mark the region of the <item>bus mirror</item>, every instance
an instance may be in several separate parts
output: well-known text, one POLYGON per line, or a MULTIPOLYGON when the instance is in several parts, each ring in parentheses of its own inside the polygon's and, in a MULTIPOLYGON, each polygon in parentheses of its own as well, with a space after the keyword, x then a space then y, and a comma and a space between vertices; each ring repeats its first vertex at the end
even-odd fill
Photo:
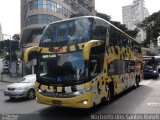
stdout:
POLYGON ((87 42, 84 47, 83 50, 83 59, 85 60, 89 60, 90 52, 92 47, 100 46, 100 45, 104 44, 104 41, 96 40, 92 40, 88 42, 87 42))
POLYGON ((83 59, 85 60, 89 60, 89 58, 90 50, 92 45, 89 41, 88 43, 86 43, 83 49, 83 59))
POLYGON ((33 52, 38 52, 39 51, 38 47, 39 48, 38 46, 35 46, 27 48, 24 52, 24 56, 23 57, 25 62, 27 63, 29 60, 29 54, 33 52))

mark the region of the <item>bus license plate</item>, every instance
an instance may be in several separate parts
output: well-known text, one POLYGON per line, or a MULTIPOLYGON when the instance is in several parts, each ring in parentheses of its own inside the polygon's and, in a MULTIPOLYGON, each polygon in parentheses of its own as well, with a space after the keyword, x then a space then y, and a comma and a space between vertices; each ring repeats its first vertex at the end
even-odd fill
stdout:
POLYGON ((60 101, 56 100, 52 100, 52 104, 55 105, 61 105, 63 103, 60 101))

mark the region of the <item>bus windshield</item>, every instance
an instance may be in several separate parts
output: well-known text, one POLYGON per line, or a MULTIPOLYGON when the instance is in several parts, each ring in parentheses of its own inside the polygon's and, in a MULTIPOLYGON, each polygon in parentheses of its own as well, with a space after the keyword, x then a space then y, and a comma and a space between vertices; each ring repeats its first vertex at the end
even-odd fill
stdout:
POLYGON ((47 81, 48 83, 59 84, 76 84, 86 82, 86 81, 88 77, 88 72, 87 65, 85 65, 85 61, 83 59, 82 55, 82 51, 79 51, 75 52, 59 54, 42 54, 40 59, 39 68, 39 72, 38 73, 40 78, 39 79, 47 81))
POLYGON ((88 18, 80 18, 82 19, 77 19, 66 21, 54 23, 49 25, 45 30, 40 41, 40 46, 43 47, 51 47, 58 46, 69 45, 84 42, 88 41, 90 38, 90 33, 93 20, 94 19, 88 18))

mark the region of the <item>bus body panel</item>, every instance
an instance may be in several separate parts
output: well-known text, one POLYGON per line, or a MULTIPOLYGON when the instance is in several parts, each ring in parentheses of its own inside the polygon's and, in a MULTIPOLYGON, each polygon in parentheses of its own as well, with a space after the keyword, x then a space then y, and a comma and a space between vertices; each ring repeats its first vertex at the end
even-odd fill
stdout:
POLYGON ((92 89, 91 82, 79 85, 76 85, 76 91, 74 91, 74 94, 77 90, 77 92, 82 90, 90 88, 86 93, 72 97, 68 96, 64 94, 60 97, 55 97, 56 95, 54 97, 54 93, 53 95, 55 88, 57 92, 56 93, 62 94, 62 89, 65 89, 65 93, 71 93, 71 94, 73 93, 72 86, 67 86, 62 88, 61 86, 54 86, 40 85, 40 83, 36 82, 35 84, 36 90, 37 88, 36 92, 37 102, 42 104, 46 104, 58 106, 70 107, 81 108, 91 108, 93 106, 92 101, 92 97, 91 99, 92 93, 92 89), (53 103, 53 101, 60 101, 61 103, 59 104, 53 103), (46 94, 48 94, 46 93, 50 94, 47 96, 43 95, 46 94), (44 92, 39 92, 40 90, 44 92), (50 97, 48 96, 50 95, 50 97), (86 104, 85 102, 86 100, 86 104))
MULTIPOLYGON (((55 60, 56 67, 61 67, 64 62, 58 61, 61 56, 64 56, 64 60, 70 62, 76 71, 76 76, 80 73, 76 65, 72 60, 71 57, 78 58, 77 56, 72 56, 77 52, 81 53, 79 55, 83 61, 84 68, 87 68, 87 73, 89 77, 82 83, 72 83, 72 85, 64 85, 62 82, 62 85, 55 83, 50 83, 50 81, 62 80, 66 80, 61 78, 59 74, 64 75, 64 69, 61 70, 61 72, 53 73, 54 74, 52 79, 48 79, 47 76, 40 72, 37 76, 38 76, 37 81, 35 85, 36 89, 37 102, 39 103, 52 105, 59 106, 81 108, 90 108, 101 103, 103 101, 107 99, 108 95, 108 89, 110 84, 114 85, 113 86, 113 96, 116 95, 133 86, 136 84, 136 79, 139 79, 138 83, 140 82, 142 75, 142 54, 140 50, 139 44, 132 38, 119 29, 114 26, 108 22, 98 18, 99 19, 92 17, 96 20, 91 24, 91 20, 87 20, 90 26, 85 27, 85 25, 82 25, 82 29, 84 26, 84 29, 88 28, 88 35, 92 35, 93 37, 85 39, 85 41, 72 44, 70 43, 64 44, 64 40, 60 41, 61 45, 55 43, 51 48, 51 42, 49 45, 41 41, 39 49, 39 53, 38 64, 40 69, 41 62, 46 62, 51 61, 55 60), (53 60, 49 60, 49 56, 53 56, 54 56, 53 60), (102 35, 103 32, 104 30, 106 35, 102 35), (103 31, 99 31, 98 26, 103 31), (119 35, 120 37, 118 38, 114 35, 119 35), (58 66, 58 62, 62 63, 58 66), (45 59, 44 61, 43 60, 43 54, 45 59), (48 58, 45 56, 48 55, 48 58), (96 22, 96 24, 93 23, 96 22)), ((75 20, 71 18, 71 21, 65 21, 54 23, 52 27, 56 30, 56 24, 59 26, 58 31, 62 28, 62 31, 70 27, 76 27, 72 30, 76 29, 77 22, 74 26, 71 22, 75 20)), ((74 19, 76 20, 81 19, 81 17, 74 19)), ((63 39, 68 36, 63 35, 63 39)), ((42 36, 44 41, 46 36, 42 36)), ((77 78, 72 80, 77 80, 78 77, 71 77, 77 78)), ((86 22, 86 19, 81 23, 86 22)), ((47 41, 51 39, 46 38, 47 41)), ((59 34, 56 31, 55 34, 59 34)), ((54 38, 57 40, 60 38, 54 38)), ((47 32, 47 27, 45 31, 47 32)), ((82 65, 78 67, 82 67, 82 65)))

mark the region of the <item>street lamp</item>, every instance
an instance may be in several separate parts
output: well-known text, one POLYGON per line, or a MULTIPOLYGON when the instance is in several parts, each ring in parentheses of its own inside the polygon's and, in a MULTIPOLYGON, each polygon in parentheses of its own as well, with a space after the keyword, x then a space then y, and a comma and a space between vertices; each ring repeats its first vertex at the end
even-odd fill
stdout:
MULTIPOLYGON (((11 68, 11 42, 12 36, 8 34, 4 34, 2 35, 9 36, 10 37, 9 48, 10 53, 9 56, 10 60, 9 58, 9 69, 10 67, 9 71, 11 68)), ((10 72, 10 74, 11 74, 11 73, 10 72)))

